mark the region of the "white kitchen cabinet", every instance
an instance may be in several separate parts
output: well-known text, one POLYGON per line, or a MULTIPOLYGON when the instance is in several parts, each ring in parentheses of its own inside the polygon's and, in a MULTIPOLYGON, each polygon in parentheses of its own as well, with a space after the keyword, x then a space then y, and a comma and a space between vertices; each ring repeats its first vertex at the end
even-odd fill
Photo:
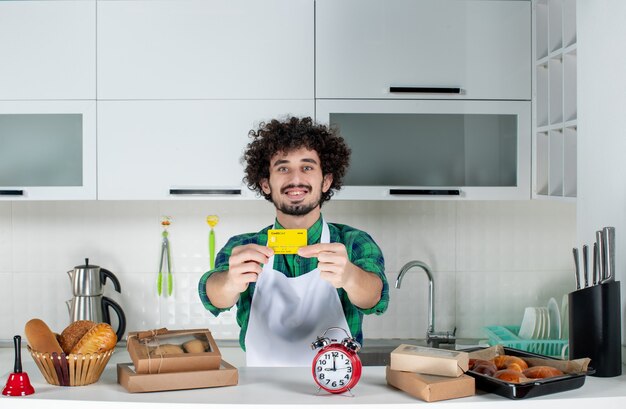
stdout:
POLYGON ((533 57, 535 73, 533 84, 534 115, 533 120, 533 152, 535 165, 533 169, 533 198, 545 198, 569 201, 574 200, 577 194, 577 71, 576 0, 533 0, 533 28, 534 36, 533 57))
POLYGON ((243 166, 240 160, 249 139, 249 130, 257 128, 260 122, 289 115, 302 116, 313 116, 314 100, 269 101, 265 100, 225 100, 181 101, 98 101, 98 199, 128 199, 151 200, 207 198, 230 199, 250 198, 256 196, 243 184, 243 166))
POLYGON ((96 199, 96 101, 0 101, 0 200, 49 200, 96 199))
POLYGON ((531 100, 531 3, 523 1, 431 0, 316 0, 316 98, 469 99, 531 100))
POLYGON ((96 0, 86 1, 0 1, 0 94, 0 100, 88 99, 96 99, 96 0))
POLYGON ((98 1, 97 78, 99 99, 314 99, 314 0, 169 0, 145 1, 123 0, 119 1, 98 1))
POLYGON ((501 199, 530 200, 531 154, 530 101, 403 100, 329 100, 316 100, 316 118, 337 128, 352 150, 350 167, 344 179, 344 186, 335 197, 339 199, 360 200, 435 200, 462 199, 497 200, 501 199))

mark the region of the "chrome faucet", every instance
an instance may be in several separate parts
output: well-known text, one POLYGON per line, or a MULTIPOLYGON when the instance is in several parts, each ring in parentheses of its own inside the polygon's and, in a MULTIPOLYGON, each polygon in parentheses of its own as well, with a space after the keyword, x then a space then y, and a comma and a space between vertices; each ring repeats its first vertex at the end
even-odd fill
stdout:
POLYGON ((428 310, 428 325, 426 337, 428 345, 437 348, 441 344, 454 344, 456 340, 455 335, 456 331, 456 327, 452 333, 448 331, 444 332, 435 332, 434 285, 434 279, 430 267, 424 262, 418 260, 414 260, 405 264, 401 269, 398 275, 395 285, 397 289, 401 289, 401 283, 404 276, 412 267, 419 267, 423 269, 428 277, 429 283, 428 310))

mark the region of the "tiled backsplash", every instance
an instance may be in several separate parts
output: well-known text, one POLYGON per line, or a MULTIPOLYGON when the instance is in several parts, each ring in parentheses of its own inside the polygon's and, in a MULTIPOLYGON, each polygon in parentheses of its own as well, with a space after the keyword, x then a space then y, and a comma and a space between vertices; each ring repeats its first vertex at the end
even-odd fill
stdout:
MULTIPOLYGON (((209 327, 217 339, 236 339, 238 334, 234 310, 215 319, 203 308, 197 295, 197 281, 208 268, 208 228, 206 215, 217 214, 221 219, 216 228, 216 248, 221 248, 230 236, 243 232, 256 231, 273 222, 274 212, 270 203, 258 201, 79 202, 0 202, 0 298, 2 302, 0 318, 0 341, 22 333, 25 321, 34 317, 42 318, 57 332, 70 322, 65 300, 71 299, 70 283, 66 272, 86 259, 113 272, 121 281, 122 293, 117 295, 109 284, 104 293, 121 304, 126 313, 128 331, 161 327, 178 328, 209 327), (160 215, 170 215, 174 221, 169 228, 174 272, 174 297, 157 297, 156 284, 161 241, 160 215)), ((399 269, 408 261, 418 259, 430 265, 434 271, 436 308, 436 330, 452 330, 456 325, 458 337, 483 337, 481 326, 493 324, 519 324, 525 305, 546 305, 550 296, 559 299, 572 288, 571 249, 575 244, 576 217, 575 204, 544 201, 379 201, 373 202, 331 201, 322 208, 326 220, 352 225, 370 233, 383 249, 391 299, 387 314, 365 318, 364 331, 366 338, 421 337, 427 330, 427 283, 425 274, 417 268, 408 272, 399 291, 393 287, 399 269)))

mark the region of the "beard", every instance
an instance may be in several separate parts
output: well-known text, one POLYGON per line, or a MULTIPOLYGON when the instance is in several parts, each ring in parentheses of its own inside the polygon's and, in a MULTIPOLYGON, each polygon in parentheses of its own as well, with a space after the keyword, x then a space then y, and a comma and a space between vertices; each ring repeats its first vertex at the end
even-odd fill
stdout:
MULTIPOLYGON (((309 203, 300 203, 296 204, 284 203, 279 200, 272 198, 272 202, 279 211, 285 214, 293 216, 302 216, 306 215, 319 206, 321 202, 321 198, 323 185, 323 182, 321 183, 319 196, 309 203)), ((299 184, 301 185, 288 185, 282 188, 280 193, 282 194, 286 189, 293 188, 302 188, 306 189, 310 192, 312 191, 312 187, 309 185, 299 184)))

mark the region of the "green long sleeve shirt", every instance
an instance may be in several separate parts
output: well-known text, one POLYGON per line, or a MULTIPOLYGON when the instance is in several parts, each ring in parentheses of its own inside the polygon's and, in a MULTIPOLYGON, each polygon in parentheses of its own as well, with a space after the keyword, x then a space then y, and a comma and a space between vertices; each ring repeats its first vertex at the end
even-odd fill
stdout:
MULTIPOLYGON (((351 303, 346 292, 342 288, 337 289, 338 293, 348 325, 353 337, 361 344, 363 339, 362 328, 363 314, 382 314, 387 308, 389 300, 389 292, 387 280, 384 271, 384 260, 381 249, 367 233, 349 226, 340 224, 328 223, 331 243, 343 243, 346 248, 349 260, 354 264, 365 271, 377 274, 383 282, 383 286, 379 302, 373 307, 369 309, 361 309, 351 303)), ((213 273, 229 270, 228 261, 234 247, 253 243, 265 246, 267 242, 267 231, 275 226, 269 226, 256 233, 243 234, 232 237, 216 256, 215 268, 202 276, 199 282, 199 295, 204 307, 216 316, 230 308, 220 309, 212 304, 206 293, 206 282, 213 273)), ((297 277, 315 269, 317 265, 317 258, 304 258, 294 254, 287 255, 275 255, 273 268, 289 277, 297 277)), ((251 283, 246 291, 240 294, 237 304, 237 322, 241 328, 239 338, 241 347, 245 350, 245 339, 255 284, 251 283)), ((319 243, 322 229, 322 217, 307 231, 307 244, 313 244, 319 243)), ((276 228, 283 228, 276 220, 276 228)))

